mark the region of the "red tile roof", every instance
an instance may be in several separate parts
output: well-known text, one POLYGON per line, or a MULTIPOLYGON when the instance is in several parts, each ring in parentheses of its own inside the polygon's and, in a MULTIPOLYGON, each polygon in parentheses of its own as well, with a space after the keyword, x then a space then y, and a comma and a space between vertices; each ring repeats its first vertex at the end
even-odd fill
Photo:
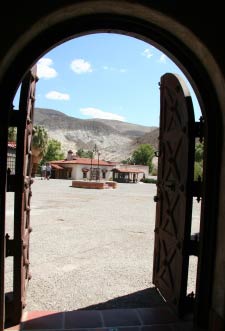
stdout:
POLYGON ((8 142, 8 147, 12 148, 16 148, 16 142, 8 142))
POLYGON ((135 168, 137 169, 131 168, 117 168, 113 169, 113 171, 123 173, 143 173, 145 172, 141 169, 135 168))
POLYGON ((60 169, 60 170, 64 169, 64 168, 56 164, 52 164, 52 168, 55 169, 60 169))
POLYGON ((100 166, 114 166, 119 163, 107 161, 94 159, 91 160, 90 158, 76 158, 72 160, 65 160, 51 161, 52 166, 54 164, 62 165, 65 164, 78 164, 87 165, 91 165, 91 162, 93 166, 99 165, 100 166))

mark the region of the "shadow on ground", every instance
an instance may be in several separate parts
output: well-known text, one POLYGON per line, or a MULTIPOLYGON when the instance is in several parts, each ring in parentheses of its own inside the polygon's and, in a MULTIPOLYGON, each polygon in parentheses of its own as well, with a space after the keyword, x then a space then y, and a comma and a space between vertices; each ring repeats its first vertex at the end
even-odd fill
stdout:
POLYGON ((103 302, 93 305, 88 306, 78 310, 99 310, 121 308, 148 308, 165 304, 165 302, 160 295, 156 288, 152 287, 154 288, 150 288, 132 293, 124 296, 118 297, 114 299, 103 302))

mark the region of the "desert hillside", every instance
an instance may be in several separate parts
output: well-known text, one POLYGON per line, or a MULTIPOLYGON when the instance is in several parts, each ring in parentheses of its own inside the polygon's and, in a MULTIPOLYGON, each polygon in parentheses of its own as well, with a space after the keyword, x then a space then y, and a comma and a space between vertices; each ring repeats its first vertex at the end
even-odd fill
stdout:
POLYGON ((114 161, 121 161, 129 157, 139 144, 144 143, 148 143, 153 145, 157 150, 158 138, 158 128, 154 127, 149 127, 120 121, 112 120, 98 119, 88 120, 80 119, 68 116, 61 112, 53 109, 35 108, 34 119, 34 125, 43 125, 47 130, 50 138, 56 139, 61 142, 65 155, 70 148, 74 152, 80 148, 87 150, 92 150, 95 144, 96 144, 101 154, 102 159, 114 161))

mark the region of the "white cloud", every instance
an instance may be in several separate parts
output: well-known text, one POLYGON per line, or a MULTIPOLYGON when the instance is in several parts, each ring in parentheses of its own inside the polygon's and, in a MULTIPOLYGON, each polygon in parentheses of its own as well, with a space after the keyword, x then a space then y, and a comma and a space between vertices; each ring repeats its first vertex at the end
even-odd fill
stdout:
POLYGON ((160 57, 159 62, 162 63, 166 63, 166 58, 167 58, 165 54, 162 54, 160 57))
POLYGON ((50 79, 56 77, 58 74, 56 70, 50 66, 54 65, 52 59, 48 58, 43 58, 39 60, 37 64, 37 76, 40 78, 50 79))
POLYGON ((91 64, 83 59, 75 59, 77 60, 73 60, 70 65, 71 68, 75 73, 80 74, 94 71, 92 69, 91 64))
POLYGON ((116 71, 116 68, 109 66, 103 66, 104 71, 105 70, 112 71, 116 71))
POLYGON ((109 119, 114 120, 125 121, 125 118, 123 116, 116 114, 108 112, 105 112, 99 109, 90 107, 86 107, 88 108, 81 108, 80 111, 83 115, 91 116, 93 118, 109 119))
POLYGON ((112 71, 117 71, 123 73, 127 72, 127 70, 123 68, 118 68, 106 66, 101 67, 105 70, 112 71))
POLYGON ((151 58, 153 55, 152 51, 148 48, 143 51, 145 52, 141 52, 143 53, 141 54, 147 58, 151 58))
POLYGON ((51 91, 49 92, 45 95, 47 99, 58 100, 66 100, 66 101, 70 99, 70 98, 69 94, 63 93, 56 91, 51 91))

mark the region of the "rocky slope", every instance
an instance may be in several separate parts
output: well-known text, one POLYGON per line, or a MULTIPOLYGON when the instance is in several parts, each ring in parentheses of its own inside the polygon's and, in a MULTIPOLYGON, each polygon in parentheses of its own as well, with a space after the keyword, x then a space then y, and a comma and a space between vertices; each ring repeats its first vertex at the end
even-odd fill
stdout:
POLYGON ((151 143, 157 150, 158 139, 158 128, 139 125, 113 120, 105 120, 101 119, 85 120, 68 116, 61 112, 52 109, 36 108, 34 115, 34 125, 43 125, 47 130, 50 138, 60 141, 66 157, 67 152, 70 148, 74 152, 80 148, 87 150, 92 150, 95 144, 96 144, 101 154, 102 159, 114 161, 121 161, 129 157, 139 144, 144 143, 151 143))

